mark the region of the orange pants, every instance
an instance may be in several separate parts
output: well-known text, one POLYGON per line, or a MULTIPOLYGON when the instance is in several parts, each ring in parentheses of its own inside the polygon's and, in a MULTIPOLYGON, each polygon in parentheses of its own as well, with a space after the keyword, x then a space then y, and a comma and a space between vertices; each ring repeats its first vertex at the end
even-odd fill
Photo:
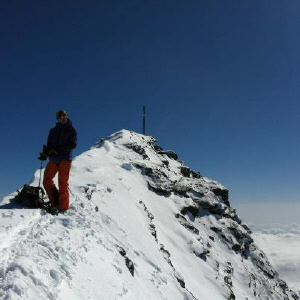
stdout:
POLYGON ((71 166, 71 161, 65 160, 57 163, 53 161, 49 161, 48 165, 47 165, 45 170, 43 184, 48 196, 50 201, 53 206, 59 205, 59 209, 65 210, 69 209, 69 183, 68 183, 71 166), (53 180, 58 171, 58 177, 59 191, 57 188, 53 180))

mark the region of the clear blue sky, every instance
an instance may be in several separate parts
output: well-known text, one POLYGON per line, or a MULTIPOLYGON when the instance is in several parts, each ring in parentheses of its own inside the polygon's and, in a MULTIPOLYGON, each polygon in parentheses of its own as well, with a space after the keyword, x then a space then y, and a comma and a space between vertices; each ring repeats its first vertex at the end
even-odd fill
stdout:
POLYGON ((186 164, 205 175, 221 182, 230 189, 232 201, 236 203, 257 202, 299 202, 300 165, 299 161, 300 147, 299 119, 300 109, 300 2, 295 0, 287 1, 189 1, 165 0, 113 1, 11 1, 5 0, 1 2, 0 19, 1 42, 0 53, 1 64, 0 73, 0 132, 1 144, 0 167, 0 195, 4 196, 28 182, 40 164, 36 158, 47 138, 49 128, 55 125, 54 112, 65 108, 78 131, 79 145, 74 154, 79 154, 87 149, 100 138, 124 128, 140 132, 142 125, 142 105, 148 106, 147 132, 155 137, 162 147, 175 150, 186 164))

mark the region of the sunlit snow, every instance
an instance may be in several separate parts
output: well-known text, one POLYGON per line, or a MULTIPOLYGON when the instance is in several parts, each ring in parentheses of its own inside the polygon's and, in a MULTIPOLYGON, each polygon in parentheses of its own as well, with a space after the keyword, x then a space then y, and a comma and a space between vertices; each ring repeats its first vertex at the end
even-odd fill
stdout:
MULTIPOLYGON (((190 170, 170 152, 154 149, 154 138, 123 130, 94 145, 91 150, 85 152, 74 159, 70 177, 71 208, 66 215, 52 216, 39 209, 24 209, 13 203, 13 195, 6 196, 0 206, 0 299, 88 299, 173 300, 196 299, 200 300, 245 299, 297 299, 296 295, 281 281, 264 254, 252 240, 249 229, 242 223, 223 195, 226 190, 221 184, 190 170)), ((38 185, 40 175, 38 170, 31 185, 38 185)), ((263 246, 263 235, 255 235, 263 246)))

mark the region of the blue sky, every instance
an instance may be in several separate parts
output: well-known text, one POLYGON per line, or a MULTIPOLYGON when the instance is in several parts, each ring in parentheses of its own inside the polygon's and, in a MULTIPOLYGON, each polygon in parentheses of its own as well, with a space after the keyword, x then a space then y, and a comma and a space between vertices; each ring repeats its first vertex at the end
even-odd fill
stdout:
POLYGON ((0 71, 0 127, 1 149, 0 197, 10 193, 30 180, 35 170, 39 168, 39 162, 36 158, 42 146, 46 141, 49 129, 55 124, 54 113, 59 109, 66 109, 78 132, 80 142, 75 155, 85 151, 100 138, 124 128, 140 132, 142 125, 142 106, 147 105, 147 132, 156 138, 162 147, 175 150, 186 164, 205 175, 221 182, 229 188, 232 203, 286 203, 299 201, 299 173, 300 135, 299 130, 300 96, 300 1, 287 1, 150 1, 28 1, 2 1, 0 15, 1 46, 0 51, 1 66, 0 71))

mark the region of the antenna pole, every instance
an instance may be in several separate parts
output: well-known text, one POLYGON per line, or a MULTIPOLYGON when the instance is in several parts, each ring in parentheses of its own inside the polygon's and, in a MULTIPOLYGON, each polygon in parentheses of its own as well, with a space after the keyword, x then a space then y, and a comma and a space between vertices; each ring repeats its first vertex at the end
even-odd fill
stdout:
POLYGON ((146 132, 146 108, 147 107, 143 106, 143 132, 144 136, 146 132))

